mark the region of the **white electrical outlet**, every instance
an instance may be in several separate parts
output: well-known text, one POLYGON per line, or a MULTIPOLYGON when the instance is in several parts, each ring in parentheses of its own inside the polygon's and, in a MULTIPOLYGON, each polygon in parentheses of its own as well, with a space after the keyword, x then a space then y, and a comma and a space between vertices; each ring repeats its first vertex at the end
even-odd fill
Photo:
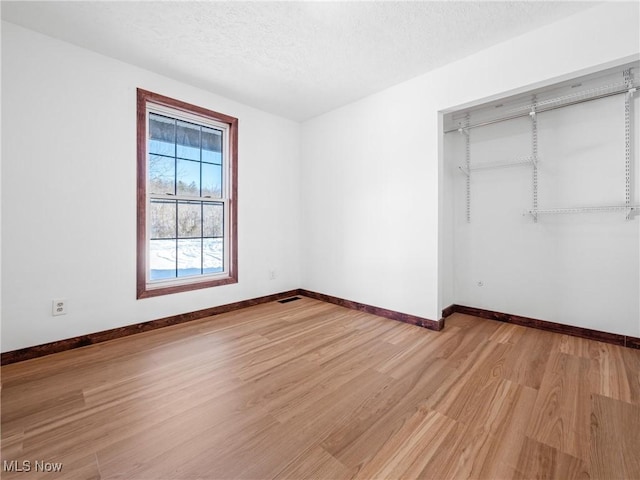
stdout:
POLYGON ((269 279, 271 280, 275 280, 277 276, 276 273, 277 272, 273 269, 271 269, 268 271, 269 279))
POLYGON ((67 300, 65 299, 54 299, 52 302, 52 315, 54 316, 63 315, 67 314, 67 300))

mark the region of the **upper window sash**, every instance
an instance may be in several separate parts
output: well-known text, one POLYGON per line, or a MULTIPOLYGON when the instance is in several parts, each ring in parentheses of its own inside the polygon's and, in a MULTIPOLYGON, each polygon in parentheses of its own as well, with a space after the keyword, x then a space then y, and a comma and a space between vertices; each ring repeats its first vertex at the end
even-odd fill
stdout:
MULTIPOLYGON (((146 170, 148 174, 149 168, 150 155, 162 156, 149 151, 149 141, 151 138, 149 130, 150 120, 150 114, 157 114, 169 118, 184 121, 199 126, 208 127, 217 130, 221 132, 221 156, 220 163, 222 181, 220 196, 208 195, 187 195, 174 192, 168 196, 166 192, 152 192, 150 186, 151 180, 147 174, 146 190, 148 198, 161 198, 165 196, 173 198, 213 200, 227 200, 230 196, 231 167, 230 154, 230 125, 177 110, 148 102, 146 107, 145 138, 146 138, 145 147, 147 165, 146 170)), ((203 160, 202 157, 198 160, 179 157, 185 161, 198 161, 208 165, 219 165, 219 164, 203 160)), ((172 158, 172 156, 167 156, 167 158, 172 158)))

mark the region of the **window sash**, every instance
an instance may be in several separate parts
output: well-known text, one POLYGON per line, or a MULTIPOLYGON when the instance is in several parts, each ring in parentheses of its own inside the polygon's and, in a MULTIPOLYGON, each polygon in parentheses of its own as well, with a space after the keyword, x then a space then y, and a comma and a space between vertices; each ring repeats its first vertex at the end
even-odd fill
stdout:
POLYGON ((207 279, 227 276, 230 259, 229 222, 229 202, 217 199, 209 199, 205 201, 195 200, 191 197, 184 197, 177 199, 172 196, 167 197, 154 195, 150 197, 147 210, 147 265, 146 276, 148 285, 166 286, 191 282, 195 279, 207 279), (222 231, 219 235, 215 233, 215 225, 210 225, 214 231, 210 234, 204 230, 207 226, 201 210, 200 215, 199 235, 189 236, 181 234, 179 226, 181 205, 197 205, 202 209, 205 205, 222 206, 222 231), (168 278, 152 278, 153 268, 152 256, 153 252, 152 243, 159 243, 159 241, 174 242, 175 256, 171 270, 175 270, 175 275, 168 278), (152 203, 153 199, 169 203, 175 203, 175 209, 174 217, 175 227, 170 236, 156 236, 152 235, 151 218, 153 210, 152 203), (182 241, 200 240, 199 273, 186 274, 180 275, 180 250, 178 246, 182 241), (206 265, 205 250, 205 241, 216 239, 222 239, 222 271, 205 273, 206 265))
MULTIPOLYGON (((229 196, 231 175, 230 168, 229 125, 182 111, 149 102, 146 103, 145 129, 146 189, 146 270, 145 274, 147 288, 151 289, 192 283, 196 281, 219 278, 223 278, 229 275, 231 255, 230 228, 230 200, 229 196), (151 204, 152 200, 184 201, 201 203, 223 204, 223 268, 221 272, 195 274, 182 277, 178 276, 165 279, 151 279, 151 204), (150 169, 149 164, 150 156, 149 147, 151 114, 156 114, 176 120, 222 131, 221 151, 222 161, 221 173, 221 197, 194 195, 162 194, 150 193, 150 169)), ((181 238, 176 230, 176 237, 166 239, 179 241, 181 238)), ((166 157, 175 159, 182 159, 174 152, 174 157, 166 157)), ((201 165, 209 162, 202 162, 202 154, 198 161, 201 165)), ((178 259, 176 254, 176 271, 178 271, 178 259)), ((201 231, 200 239, 206 239, 201 231)), ((203 258, 201 257, 200 262, 202 267, 203 258)))

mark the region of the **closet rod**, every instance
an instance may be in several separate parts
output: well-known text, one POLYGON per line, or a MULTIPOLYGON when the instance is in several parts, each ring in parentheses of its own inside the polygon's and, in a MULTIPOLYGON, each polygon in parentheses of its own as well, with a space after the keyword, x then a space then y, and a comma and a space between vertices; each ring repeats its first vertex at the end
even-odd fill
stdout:
MULTIPOLYGON (((629 86, 613 92, 604 93, 584 99, 580 99, 554 106, 542 107, 536 110, 536 113, 541 113, 565 107, 612 96, 622 94, 627 94, 630 90, 629 86)), ((467 130, 478 127, 486 126, 518 118, 531 116, 529 111, 516 114, 510 116, 470 125, 463 127, 447 130, 444 133, 458 132, 461 128, 467 130)))

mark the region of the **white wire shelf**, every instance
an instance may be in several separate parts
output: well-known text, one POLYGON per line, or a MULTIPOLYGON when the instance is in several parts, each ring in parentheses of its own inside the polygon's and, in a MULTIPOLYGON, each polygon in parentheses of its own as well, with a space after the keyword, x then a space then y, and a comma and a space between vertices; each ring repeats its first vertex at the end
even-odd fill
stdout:
POLYGON ((588 206, 580 207, 558 208, 527 210, 523 215, 531 215, 536 219, 538 215, 555 214, 572 214, 593 213, 616 212, 626 212, 628 220, 634 214, 640 211, 640 205, 607 205, 605 206, 588 206))
POLYGON ((510 113, 529 112, 534 111, 543 112, 551 107, 568 106, 590 100, 623 93, 633 93, 640 85, 639 81, 633 82, 626 82, 622 80, 617 82, 572 93, 524 105, 508 110, 503 113, 510 113))
POLYGON ((486 115, 474 111, 470 123, 463 125, 460 112, 450 120, 458 125, 454 128, 447 128, 444 133, 449 133, 463 129, 467 131, 471 129, 531 115, 532 112, 541 113, 559 108, 620 94, 634 95, 640 88, 640 79, 614 81, 607 84, 578 91, 546 99, 541 99, 535 102, 528 101, 523 104, 501 110, 499 115, 491 111, 486 115))
POLYGON ((468 168, 461 166, 458 167, 467 177, 470 173, 470 171, 482 170, 487 169, 493 169, 514 167, 526 165, 537 165, 538 161, 535 157, 531 156, 515 160, 503 161, 489 162, 472 165, 468 168))

